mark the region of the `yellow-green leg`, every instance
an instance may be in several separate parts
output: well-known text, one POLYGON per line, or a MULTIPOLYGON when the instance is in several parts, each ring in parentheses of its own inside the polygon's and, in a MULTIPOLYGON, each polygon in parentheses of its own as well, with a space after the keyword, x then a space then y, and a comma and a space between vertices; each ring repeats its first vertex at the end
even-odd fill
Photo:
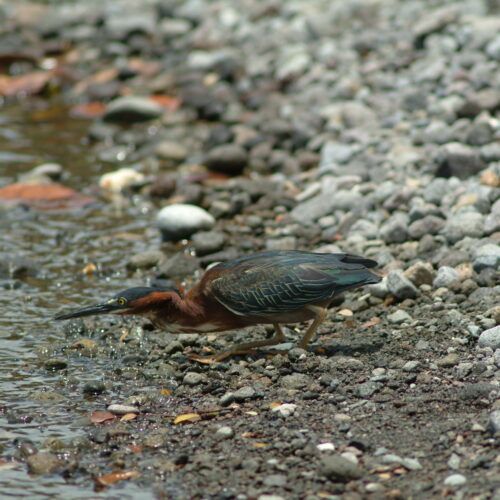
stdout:
POLYGON ((298 345, 301 349, 306 349, 309 342, 316 332, 319 327, 323 322, 326 318, 327 314, 327 309, 322 307, 316 306, 307 306, 308 309, 312 311, 315 315, 315 317, 311 324, 303 336, 298 345))

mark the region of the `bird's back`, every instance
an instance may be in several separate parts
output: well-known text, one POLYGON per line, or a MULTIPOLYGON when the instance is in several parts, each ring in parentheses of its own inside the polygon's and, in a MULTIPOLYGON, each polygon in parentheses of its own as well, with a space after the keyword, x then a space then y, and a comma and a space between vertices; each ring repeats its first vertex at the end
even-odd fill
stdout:
POLYGON ((255 254, 219 264, 210 270, 210 291, 219 302, 232 312, 239 315, 268 316, 298 310, 309 304, 322 303, 347 290, 371 283, 377 283, 382 279, 367 269, 378 265, 375 261, 348 254, 331 254, 296 251, 269 251, 255 254))

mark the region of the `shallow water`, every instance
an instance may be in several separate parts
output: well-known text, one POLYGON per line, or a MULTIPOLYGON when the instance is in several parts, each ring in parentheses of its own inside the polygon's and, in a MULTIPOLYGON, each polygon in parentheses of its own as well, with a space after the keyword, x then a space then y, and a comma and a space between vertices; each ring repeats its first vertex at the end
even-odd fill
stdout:
MULTIPOLYGON (((6 280, 1 294, 0 343, 0 460, 16 453, 15 439, 29 439, 40 449, 47 438, 58 438, 66 442, 86 432, 81 425, 75 425, 75 414, 84 414, 89 408, 67 408, 67 403, 41 403, 31 399, 34 392, 59 390, 64 378, 61 372, 51 373, 44 368, 39 353, 53 342, 64 338, 63 325, 50 319, 57 313, 94 302, 129 286, 140 284, 141 280, 128 275, 125 268, 126 256, 158 246, 159 238, 152 228, 152 209, 139 201, 115 210, 109 202, 99 202, 89 208, 55 212, 47 212, 18 208, 0 213, 0 254, 21 256, 35 261, 38 271, 36 275, 6 280), (87 275, 81 271, 89 261, 97 265, 97 273, 87 275)), ((40 163, 55 162, 63 166, 65 175, 61 183, 83 193, 97 195, 96 187, 99 175, 124 165, 118 163, 105 165, 98 161, 85 141, 88 122, 72 119, 64 110, 31 112, 18 106, 0 110, 0 187, 15 182, 19 176, 40 163)), ((0 498, 60 499, 108 498, 155 498, 130 481, 125 481, 96 494, 87 482, 81 485, 57 475, 43 476, 29 476, 25 464, 19 463, 15 468, 0 470, 0 498)), ((76 354, 70 361, 72 377, 78 377, 80 385, 74 388, 76 405, 83 400, 81 385, 87 379, 101 378, 107 368, 102 361, 77 358, 76 354)))

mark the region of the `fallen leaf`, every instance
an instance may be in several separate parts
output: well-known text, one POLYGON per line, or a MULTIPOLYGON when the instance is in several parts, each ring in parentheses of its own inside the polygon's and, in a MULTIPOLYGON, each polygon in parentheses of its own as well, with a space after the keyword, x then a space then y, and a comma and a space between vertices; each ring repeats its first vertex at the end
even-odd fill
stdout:
POLYGON ((90 421, 93 423, 102 423, 108 421, 114 420, 116 418, 115 415, 110 412, 102 410, 98 410, 93 412, 90 416, 90 421))
POLYGON ((19 95, 32 95, 40 93, 47 84, 53 75, 53 71, 36 71, 20 76, 12 76, 0 75, 0 95, 4 95, 8 97, 13 97, 19 95))
POLYGON ((93 119, 101 117, 104 113, 106 106, 103 102, 91 102, 74 106, 70 111, 70 115, 77 118, 93 119))
POLYGON ((81 338, 71 346, 71 349, 80 349, 84 348, 91 349, 96 348, 97 344, 96 342, 90 339, 86 338, 81 338))
POLYGON ((255 432, 247 431, 243 433, 242 432, 241 437, 246 439, 247 438, 253 438, 257 437, 257 434, 255 432))
POLYGON ((171 392, 167 389, 163 389, 159 392, 163 395, 168 396, 172 396, 171 392))
POLYGON ((142 453, 142 447, 140 445, 132 444, 133 445, 129 445, 128 448, 129 449, 134 453, 142 453))
POLYGON ((124 480, 129 479, 138 475, 140 471, 134 470, 129 471, 124 471, 114 472, 103 476, 99 476, 93 477, 93 479, 98 487, 106 487, 117 482, 124 480))
POLYGON ((122 422, 124 422, 135 419, 137 416, 137 414, 135 413, 128 413, 124 415, 120 418, 121 423, 122 422))
POLYGON ((96 272, 97 268, 97 267, 95 264, 90 262, 82 269, 82 274, 89 275, 90 275, 96 272))
POLYGON ((180 415, 175 418, 173 422, 175 426, 176 425, 182 423, 193 423, 198 421, 201 420, 201 416, 199 414, 193 413, 190 413, 186 414, 180 415))
POLYGON ((361 325, 363 327, 369 327, 374 326, 380 323, 381 321, 381 319, 377 317, 374 317, 369 321, 361 325))
POLYGON ((265 443, 259 442, 255 442, 251 444, 254 445, 252 446, 259 448, 263 448, 267 446, 267 444, 265 443))
POLYGON ((157 95, 150 96, 150 99, 164 108, 171 111, 175 111, 179 108, 181 104, 181 100, 175 97, 170 96, 166 95, 157 95))
POLYGON ((137 72, 143 76, 151 77, 156 75, 161 69, 161 64, 157 62, 153 61, 145 61, 141 59, 137 58, 130 58, 127 63, 129 68, 137 72))
POLYGON ((274 401, 269 404, 269 408, 271 409, 281 406, 282 402, 280 401, 274 401))
POLYGON ((346 317, 351 317, 353 316, 353 312, 351 310, 347 309, 343 309, 338 312, 338 314, 339 314, 346 317))
POLYGON ((247 411, 243 413, 253 416, 257 416, 258 414, 258 412, 254 411, 247 411))
POLYGON ((127 330, 119 337, 119 341, 122 342, 128 337, 129 331, 127 330))

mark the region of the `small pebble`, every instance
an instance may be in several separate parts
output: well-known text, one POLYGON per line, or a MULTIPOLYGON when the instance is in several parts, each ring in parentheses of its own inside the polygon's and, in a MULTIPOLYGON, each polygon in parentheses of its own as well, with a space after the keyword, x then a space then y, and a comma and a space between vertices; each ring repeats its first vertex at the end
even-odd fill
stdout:
POLYGON ((466 477, 460 474, 453 474, 449 476, 444 480, 444 485, 446 486, 455 487, 459 487, 465 485, 467 481, 466 477))

